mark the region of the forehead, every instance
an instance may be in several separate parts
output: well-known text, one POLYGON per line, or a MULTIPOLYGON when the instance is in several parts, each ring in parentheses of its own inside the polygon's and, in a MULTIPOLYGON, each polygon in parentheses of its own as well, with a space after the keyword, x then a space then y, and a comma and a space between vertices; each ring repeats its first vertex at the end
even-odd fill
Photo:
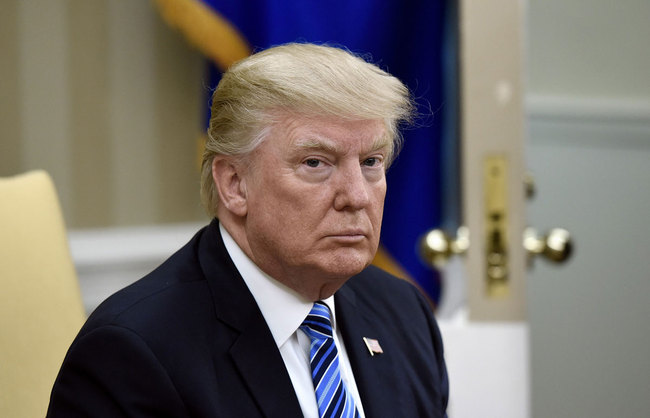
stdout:
POLYGON ((298 149, 306 149, 317 148, 339 153, 344 153, 352 151, 365 152, 387 148, 391 145, 384 122, 380 120, 350 120, 327 116, 292 116, 284 116, 272 127, 270 140, 277 141, 277 145, 298 149))

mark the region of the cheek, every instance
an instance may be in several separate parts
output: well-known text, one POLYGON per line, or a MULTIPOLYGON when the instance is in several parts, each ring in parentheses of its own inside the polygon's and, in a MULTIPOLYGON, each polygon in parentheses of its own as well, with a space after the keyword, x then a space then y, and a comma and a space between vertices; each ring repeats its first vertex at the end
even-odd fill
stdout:
POLYGON ((383 219, 384 206, 386 187, 384 186, 382 190, 378 191, 375 200, 372 211, 371 217, 372 217, 371 221, 373 224, 374 229, 376 233, 376 239, 379 240, 380 231, 383 219))
POLYGON ((273 240, 283 245, 296 246, 316 230, 320 222, 325 216, 323 201, 320 190, 299 190, 294 188, 280 187, 276 184, 267 184, 264 192, 251 200, 252 204, 249 216, 249 222, 256 225, 258 229, 264 230, 267 235, 274 236, 273 240))
POLYGON ((380 221, 383 214, 383 211, 386 193, 386 186, 385 182, 382 184, 377 186, 373 191, 373 196, 372 211, 378 214, 380 221))

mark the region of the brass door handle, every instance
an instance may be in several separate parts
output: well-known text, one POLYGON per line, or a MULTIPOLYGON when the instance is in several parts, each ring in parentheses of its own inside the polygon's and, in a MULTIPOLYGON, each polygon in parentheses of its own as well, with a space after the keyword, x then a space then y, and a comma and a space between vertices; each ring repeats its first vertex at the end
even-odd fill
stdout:
POLYGON ((540 237, 534 228, 529 227, 524 230, 524 237, 523 244, 529 256, 529 262, 537 255, 542 255, 546 259, 555 263, 561 263, 569 259, 573 251, 573 243, 570 234, 567 230, 560 228, 553 228, 545 235, 540 237))
POLYGON ((465 253, 469 247, 469 231, 467 227, 462 226, 457 229, 456 237, 450 237, 446 232, 441 229, 435 229, 431 230, 421 238, 419 245, 420 254, 423 260, 437 268, 442 268, 447 262, 452 255, 461 255, 465 253))
MULTIPOLYGON (((454 238, 441 229, 434 229, 430 231, 420 240, 419 248, 422 259, 434 266, 440 268, 444 266, 451 256, 464 254, 470 246, 469 231, 467 227, 460 226, 454 238)), ((546 234, 540 237, 536 229, 529 227, 524 230, 523 245, 531 259, 538 255, 542 255, 546 259, 555 263, 562 263, 569 259, 573 252, 573 241, 568 230, 560 228, 553 228, 546 234)))

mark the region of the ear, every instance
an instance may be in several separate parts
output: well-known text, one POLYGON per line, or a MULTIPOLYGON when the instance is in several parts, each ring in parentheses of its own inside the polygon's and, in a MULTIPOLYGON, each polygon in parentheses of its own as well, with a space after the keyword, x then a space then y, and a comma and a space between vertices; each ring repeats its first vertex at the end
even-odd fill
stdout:
POLYGON ((242 170, 242 164, 238 164, 232 157, 216 155, 212 162, 212 174, 216 189, 219 195, 220 205, 237 216, 244 217, 247 213, 247 199, 245 183, 242 170))

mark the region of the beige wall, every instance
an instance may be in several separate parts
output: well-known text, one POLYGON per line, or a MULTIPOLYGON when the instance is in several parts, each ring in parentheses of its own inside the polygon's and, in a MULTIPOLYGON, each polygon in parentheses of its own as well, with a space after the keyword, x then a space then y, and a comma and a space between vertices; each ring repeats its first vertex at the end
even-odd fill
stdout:
POLYGON ((146 0, 124 1, 43 0, 39 1, 3 0, 0 20, 0 177, 36 168, 44 168, 50 172, 56 183, 68 226, 72 228, 190 221, 203 218, 198 196, 197 140, 200 133, 203 110, 201 106, 203 59, 161 21, 152 3, 146 0))

